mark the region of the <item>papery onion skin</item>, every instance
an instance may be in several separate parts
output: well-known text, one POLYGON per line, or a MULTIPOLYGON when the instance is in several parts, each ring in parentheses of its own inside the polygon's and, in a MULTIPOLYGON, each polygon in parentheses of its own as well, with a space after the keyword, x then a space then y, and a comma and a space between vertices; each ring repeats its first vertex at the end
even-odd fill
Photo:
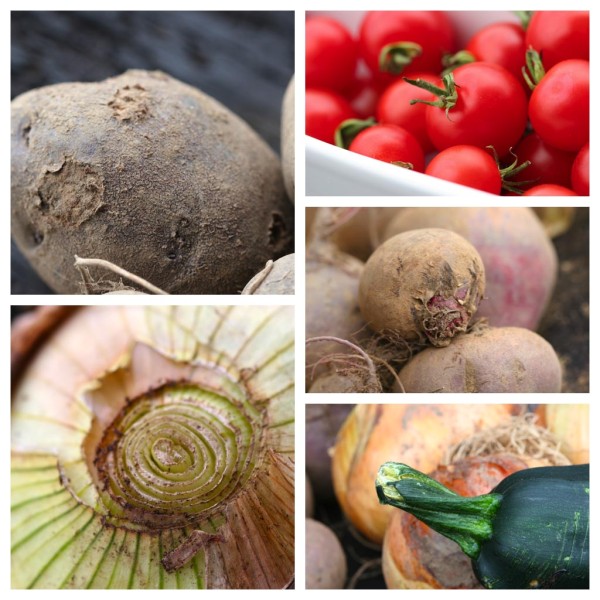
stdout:
POLYGON ((518 406, 507 404, 485 405, 387 405, 357 405, 350 414, 339 431, 333 453, 332 466, 334 489, 338 500, 345 514, 359 531, 375 543, 382 544, 386 527, 394 511, 388 506, 382 506, 373 492, 373 485, 379 466, 391 458, 413 465, 418 469, 426 472, 432 470, 440 463, 447 448, 479 430, 494 426, 507 419, 518 406))
POLYGON ((284 588, 292 581, 294 564, 294 381, 293 309, 289 307, 98 307, 79 310, 55 333, 30 364, 13 396, 12 525, 12 587, 75 588, 284 588))

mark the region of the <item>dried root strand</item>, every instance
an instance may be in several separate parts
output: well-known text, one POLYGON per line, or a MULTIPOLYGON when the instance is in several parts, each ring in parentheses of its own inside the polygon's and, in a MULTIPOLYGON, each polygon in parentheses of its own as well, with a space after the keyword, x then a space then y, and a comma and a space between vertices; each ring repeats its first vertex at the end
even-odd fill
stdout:
POLYGON ((382 576, 382 558, 373 558, 362 563, 361 565, 353 575, 346 586, 346 589, 355 589, 358 583, 363 579, 369 579, 376 576, 382 576))
POLYGON ((428 347, 428 344, 417 341, 408 341, 401 337, 398 333, 391 331, 385 331, 371 337, 365 346, 365 350, 378 365, 378 374, 383 386, 384 390, 396 390, 404 393, 404 387, 398 375, 403 366, 407 364, 414 355, 424 348, 428 347))
POLYGON ((106 269, 116 274, 129 280, 147 290, 153 294, 160 295, 168 295, 168 293, 135 274, 131 273, 109 261, 95 258, 82 258, 76 255, 74 265, 79 271, 81 275, 84 289, 87 294, 97 285, 91 278, 88 267, 98 267, 106 269))
POLYGON ((553 465, 567 465, 571 464, 569 460, 560 450, 560 442, 555 435, 545 428, 537 425, 537 415, 528 412, 522 415, 511 417, 510 421, 474 434, 460 443, 448 449, 442 464, 450 464, 470 456, 485 456, 502 453, 510 453, 522 457, 526 457, 542 461, 547 461, 553 465))
POLYGON ((365 380, 365 390, 380 392, 382 391, 381 383, 378 376, 376 367, 371 357, 359 346, 350 341, 332 336, 318 336, 306 340, 306 345, 322 342, 334 342, 346 346, 352 350, 355 354, 346 354, 330 355, 323 357, 313 365, 308 366, 313 369, 311 379, 313 379, 316 368, 320 365, 326 362, 339 365, 341 363, 345 363, 345 367, 336 368, 336 371, 342 374, 346 373, 349 375, 362 371, 366 371, 365 380))
POLYGON ((252 295, 256 291, 269 275, 273 268, 274 262, 273 260, 269 260, 266 264, 262 271, 261 271, 256 275, 254 277, 246 288, 242 291, 242 295, 252 295))

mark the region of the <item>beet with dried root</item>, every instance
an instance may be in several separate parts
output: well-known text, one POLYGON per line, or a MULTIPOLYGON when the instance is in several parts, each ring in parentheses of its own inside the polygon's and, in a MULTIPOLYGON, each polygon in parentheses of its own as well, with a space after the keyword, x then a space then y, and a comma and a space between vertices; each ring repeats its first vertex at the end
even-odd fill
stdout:
POLYGON ((286 197, 279 159, 247 124, 209 96, 161 72, 134 70, 98 83, 65 83, 32 90, 12 101, 12 231, 18 246, 45 282, 59 293, 79 293, 79 275, 73 265, 75 256, 105 259, 171 293, 237 293, 267 262, 291 251, 293 228, 293 206, 286 197))
POLYGON ((434 346, 447 346, 455 335, 465 331, 483 296, 485 288, 485 275, 482 260, 473 246, 461 236, 448 230, 431 228, 410 231, 396 235, 377 248, 366 263, 359 285, 359 304, 363 316, 371 328, 378 332, 392 334, 406 341, 423 341, 427 338, 434 346))

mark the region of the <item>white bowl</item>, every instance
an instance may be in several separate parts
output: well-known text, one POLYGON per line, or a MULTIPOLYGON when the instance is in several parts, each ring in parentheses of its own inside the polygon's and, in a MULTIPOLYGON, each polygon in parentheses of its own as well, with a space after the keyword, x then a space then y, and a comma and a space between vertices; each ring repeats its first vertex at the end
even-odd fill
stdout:
MULTIPOLYGON (((315 196, 389 196, 416 196, 423 195, 446 196, 476 196, 488 198, 492 195, 483 192, 389 164, 342 149, 305 135, 306 169, 306 195, 315 196)), ((448 11, 448 15, 454 24, 459 47, 464 45, 473 34, 484 25, 499 21, 519 22, 514 13, 503 11, 448 11)), ((313 14, 328 15, 342 22, 353 32, 357 32, 364 13, 359 11, 325 11, 321 12, 309 11, 308 15, 313 14)))

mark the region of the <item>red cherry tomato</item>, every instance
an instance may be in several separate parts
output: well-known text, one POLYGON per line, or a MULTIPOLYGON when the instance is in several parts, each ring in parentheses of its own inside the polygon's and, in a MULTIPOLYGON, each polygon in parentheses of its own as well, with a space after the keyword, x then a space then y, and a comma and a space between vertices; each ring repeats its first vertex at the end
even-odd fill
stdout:
POLYGON ((533 183, 521 189, 527 189, 535 185, 548 183, 570 187, 571 169, 575 155, 553 147, 543 142, 535 132, 528 135, 513 149, 513 153, 517 156, 519 164, 528 161, 532 162, 528 167, 510 179, 513 181, 530 181, 533 183))
POLYGON ((544 67, 547 70, 562 61, 569 59, 578 59, 589 60, 589 11, 535 11, 526 30, 526 48, 532 47, 540 53, 544 67))
POLYGON ((479 30, 467 43, 466 50, 472 54, 476 60, 497 64, 505 68, 527 89, 521 70, 525 63, 526 46, 525 41, 525 30, 519 24, 507 22, 500 22, 491 24, 479 30))
POLYGON ((424 157, 422 149, 414 136, 403 128, 392 125, 376 125, 362 131, 357 135, 349 146, 349 150, 373 158, 390 163, 409 163, 415 171, 424 172, 424 157))
POLYGON ((357 63, 358 49, 357 43, 348 30, 339 22, 331 18, 323 16, 317 16, 306 19, 306 46, 305 50, 306 60, 306 87, 331 89, 335 91, 342 92, 350 88, 352 84, 357 63))
POLYGON ((334 92, 328 90, 310 89, 306 89, 306 134, 317 139, 333 144, 335 131, 342 121, 347 119, 356 118, 357 116, 347 100, 334 92))
POLYGON ((527 119, 527 99, 524 91, 519 82, 503 67, 489 63, 476 62, 459 67, 452 72, 456 85, 457 103, 446 113, 446 109, 435 106, 427 106, 426 121, 428 136, 439 151, 460 144, 472 145, 480 147, 493 146, 499 156, 503 156, 518 142, 524 131, 527 119))
POLYGON ((577 194, 572 190, 563 186, 552 184, 543 184, 534 187, 524 192, 523 196, 576 196, 577 194))
POLYGON ((386 45, 405 42, 418 44, 421 53, 402 69, 402 74, 420 71, 438 72, 441 68, 441 60, 444 54, 453 52, 455 48, 454 33, 452 25, 445 13, 437 11, 372 11, 367 13, 362 22, 359 35, 359 42, 360 52, 370 69, 380 80, 388 82, 392 81, 392 77, 387 73, 381 73, 379 65, 381 51, 386 45))
MULTIPOLYGON (((414 86, 401 79, 388 86, 379 99, 376 110, 377 122, 397 125, 403 127, 409 131, 416 137, 425 153, 431 152, 434 148, 427 133, 425 117, 427 105, 420 103, 411 105, 410 101, 416 98, 433 101, 434 97, 432 93, 414 86)), ((415 79, 423 79, 435 85, 439 85, 439 76, 431 73, 418 73, 411 77, 415 79)))
POLYGON ((502 183, 500 172, 496 162, 489 153, 478 147, 466 145, 458 145, 446 149, 435 156, 425 170, 426 174, 494 194, 500 194, 502 183))
POLYGON ((589 196, 589 142, 578 153, 573 163, 571 174, 571 186, 578 196, 589 196))
POLYGON ((353 108, 360 117, 364 119, 374 116, 379 97, 379 90, 370 73, 362 73, 356 75, 354 82, 351 89, 345 96, 348 100, 353 108))
POLYGON ((534 129, 543 141, 552 146, 566 151, 577 152, 589 139, 589 61, 573 59, 560 62, 548 71, 534 89, 529 104, 529 118, 534 129))

